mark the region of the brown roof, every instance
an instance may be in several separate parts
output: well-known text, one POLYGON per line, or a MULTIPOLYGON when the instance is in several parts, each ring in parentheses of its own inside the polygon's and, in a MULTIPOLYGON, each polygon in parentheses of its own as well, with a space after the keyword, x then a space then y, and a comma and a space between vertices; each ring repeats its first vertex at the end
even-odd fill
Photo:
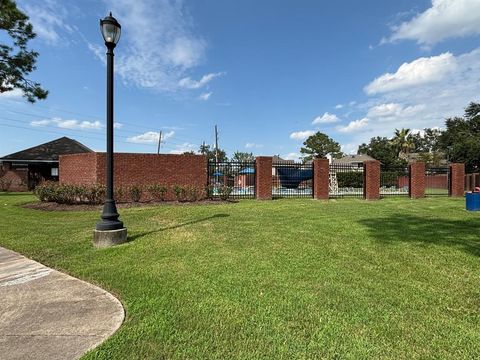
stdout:
POLYGON ((372 157, 367 155, 362 154, 358 154, 356 155, 348 155, 338 159, 333 159, 332 162, 335 163, 346 164, 357 163, 367 161, 377 160, 372 157))
POLYGON ((65 137, 63 137, 34 147, 33 147, 10 154, 0 158, 1 161, 51 161, 53 162, 58 161, 60 155, 92 152, 92 150, 75 140, 65 137))

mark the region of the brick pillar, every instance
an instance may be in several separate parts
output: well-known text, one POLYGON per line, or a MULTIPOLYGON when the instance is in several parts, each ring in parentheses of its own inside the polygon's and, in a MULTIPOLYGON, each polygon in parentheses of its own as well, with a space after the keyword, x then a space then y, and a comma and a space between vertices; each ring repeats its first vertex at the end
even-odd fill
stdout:
POLYGON ((425 171, 425 163, 421 162, 417 162, 410 164, 409 169, 410 174, 409 181, 409 194, 410 198, 420 198, 425 197, 426 178, 425 171))
POLYGON ((272 200, 272 157, 260 156, 256 158, 256 172, 255 170, 256 182, 255 184, 256 188, 256 200, 272 200))
POLYGON ((460 163, 451 163, 450 166, 450 184, 449 195, 453 197, 464 197, 464 185, 465 169, 465 165, 460 163))
POLYGON ((364 199, 369 200, 376 200, 380 199, 380 161, 364 161, 364 199))
POLYGON ((329 160, 324 158, 313 159, 313 195, 314 199, 329 199, 329 160))

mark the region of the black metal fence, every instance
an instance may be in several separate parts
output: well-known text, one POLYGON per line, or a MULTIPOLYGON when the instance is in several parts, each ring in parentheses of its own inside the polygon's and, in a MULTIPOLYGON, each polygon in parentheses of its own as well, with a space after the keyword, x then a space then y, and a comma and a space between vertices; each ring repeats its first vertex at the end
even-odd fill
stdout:
POLYGON ((364 171, 363 164, 357 165, 345 164, 331 163, 329 170, 329 197, 335 198, 342 197, 363 197, 364 177, 364 171))
POLYGON ((313 168, 312 164, 296 163, 273 163, 272 168, 272 194, 273 198, 294 197, 306 198, 313 197, 313 168))
POLYGON ((397 167, 387 166, 381 165, 380 182, 380 194, 382 197, 391 196, 409 196, 409 181, 410 173, 408 167, 397 167))
POLYGON ((255 161, 243 162, 217 162, 212 161, 208 163, 208 189, 211 196, 217 198, 234 198, 255 198, 255 161))
POLYGON ((439 167, 433 168, 426 168, 425 174, 426 176, 425 192, 426 196, 448 196, 450 187, 450 172, 448 167, 439 167))

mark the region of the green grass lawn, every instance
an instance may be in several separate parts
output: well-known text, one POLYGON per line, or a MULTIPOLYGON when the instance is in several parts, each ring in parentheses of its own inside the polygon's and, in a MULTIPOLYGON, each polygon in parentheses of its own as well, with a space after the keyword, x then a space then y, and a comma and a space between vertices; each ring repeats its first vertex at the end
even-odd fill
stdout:
POLYGON ((145 207, 121 210, 121 216, 127 227, 132 242, 112 248, 96 250, 91 246, 92 232, 100 212, 50 212, 21 208, 18 204, 34 201, 33 195, 3 194, 0 198, 0 245, 17 251, 45 264, 96 284, 115 294, 126 307, 126 321, 115 335, 84 357, 88 359, 361 359, 480 359, 480 214, 465 212, 463 199, 452 199, 440 197, 416 200, 390 198, 375 202, 352 199, 324 202, 307 199, 290 199, 262 202, 246 200, 236 204, 145 207))

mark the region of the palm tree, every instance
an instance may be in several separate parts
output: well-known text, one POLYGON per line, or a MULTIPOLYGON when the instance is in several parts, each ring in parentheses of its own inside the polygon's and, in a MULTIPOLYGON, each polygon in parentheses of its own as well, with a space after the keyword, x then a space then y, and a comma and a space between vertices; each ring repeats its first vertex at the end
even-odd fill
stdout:
POLYGON ((407 128, 403 128, 401 129, 395 129, 394 137, 391 139, 392 143, 396 148, 398 152, 398 156, 406 160, 408 155, 415 147, 413 139, 411 135, 411 130, 407 128))

